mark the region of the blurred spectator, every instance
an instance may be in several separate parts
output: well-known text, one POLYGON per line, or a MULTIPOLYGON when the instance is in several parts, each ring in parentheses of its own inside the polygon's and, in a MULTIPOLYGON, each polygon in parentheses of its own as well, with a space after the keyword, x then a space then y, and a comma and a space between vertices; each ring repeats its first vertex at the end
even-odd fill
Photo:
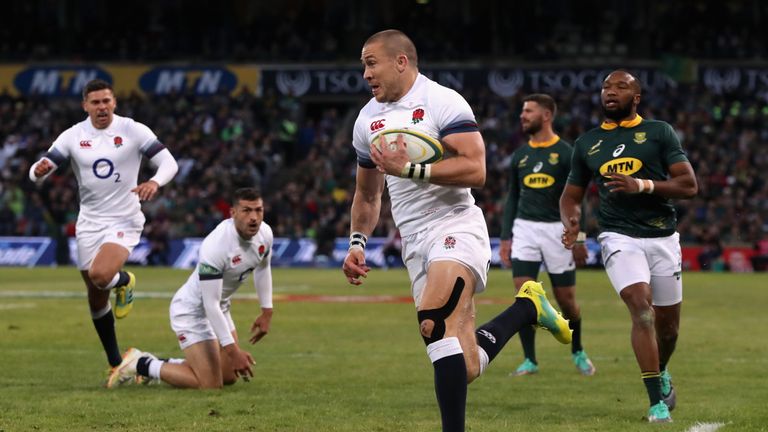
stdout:
POLYGON ((716 228, 712 227, 708 227, 703 230, 701 237, 699 238, 698 242, 702 247, 701 251, 697 257, 701 270, 706 271, 721 271, 725 270, 725 265, 723 259, 723 246, 716 228))
POLYGON ((762 238, 755 243, 755 250, 754 254, 751 259, 752 265, 754 271, 768 271, 768 234, 764 234, 762 238))
POLYGON ((176 59, 194 59, 198 61, 261 62, 287 61, 334 62, 359 52, 359 44, 370 31, 398 27, 419 42, 420 55, 435 61, 470 59, 565 60, 635 58, 664 59, 673 67, 689 57, 705 59, 766 59, 768 35, 763 21, 768 14, 768 4, 760 0, 717 2, 698 0, 682 2, 610 2, 553 0, 533 3, 494 0, 479 2, 456 0, 425 1, 397 0, 366 2, 347 0, 298 0, 286 2, 219 1, 214 8, 204 2, 185 0, 165 0, 159 8, 155 2, 137 0, 129 3, 95 1, 57 2, 53 8, 49 0, 30 0, 5 4, 0 19, 0 57, 5 61, 166 61, 176 59), (121 28, 143 29, 139 32, 114 32, 114 17, 119 17, 121 28), (88 25, 88 38, 82 38, 82 26, 88 25))
MULTIPOLYGON (((143 205, 148 220, 167 219, 161 226, 168 238, 203 237, 221 217, 228 217, 228 206, 220 194, 241 186, 260 186, 270 207, 265 214, 277 237, 313 236, 321 253, 330 253, 332 238, 348 236, 348 212, 353 194, 356 157, 350 145, 351 125, 362 101, 305 104, 291 97, 268 94, 261 98, 245 92, 234 96, 218 95, 207 97, 179 94, 143 99, 135 95, 118 95, 118 113, 125 113, 150 126, 180 162, 180 175, 162 190, 162 197, 143 205), (284 119, 295 126, 296 134, 286 135, 284 119), (285 145, 296 151, 288 156, 285 145)), ((758 94, 712 94, 696 86, 680 86, 676 91, 662 95, 646 92, 639 110, 643 117, 676 119, 672 122, 696 171, 701 193, 693 200, 676 202, 682 244, 699 242, 705 229, 713 229, 722 245, 752 245, 768 233, 768 135, 768 101, 758 94)), ((85 115, 78 111, 79 101, 67 99, 45 99, 5 95, 0 98, 0 139, 4 149, 0 177, 0 228, 5 235, 32 235, 73 236, 77 206, 73 175, 55 175, 40 189, 27 179, 29 164, 50 146, 52 138, 85 115)), ((468 100, 473 107, 486 139, 488 179, 484 188, 473 191, 478 205, 484 209, 490 235, 498 237, 510 154, 525 141, 518 124, 522 93, 503 98, 488 91, 468 91, 468 100)), ((554 94, 560 109, 560 120, 556 128, 563 139, 573 142, 581 133, 599 124, 599 103, 585 93, 554 94)), ((596 188, 589 187, 585 207, 587 234, 595 236, 596 188)), ((385 195, 380 222, 373 236, 388 237, 391 217, 385 195)))

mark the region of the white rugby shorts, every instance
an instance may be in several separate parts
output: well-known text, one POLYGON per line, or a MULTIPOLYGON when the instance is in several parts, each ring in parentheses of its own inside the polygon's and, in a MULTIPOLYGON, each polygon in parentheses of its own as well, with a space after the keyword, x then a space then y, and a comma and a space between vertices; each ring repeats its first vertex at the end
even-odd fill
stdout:
POLYGON ((549 274, 561 274, 575 269, 575 263, 573 259, 572 251, 565 248, 562 243, 563 226, 561 222, 543 222, 531 221, 517 218, 514 222, 512 244, 512 259, 534 262, 543 262, 549 274))
POLYGON ((616 292, 620 293, 622 289, 630 285, 641 282, 650 283, 654 305, 663 306, 673 305, 682 301, 682 257, 678 232, 666 237, 652 238, 637 238, 613 232, 603 232, 597 237, 601 247, 603 263, 609 278, 616 292))
POLYGON ((103 222, 79 218, 76 227, 76 237, 78 261, 79 270, 88 270, 93 260, 104 243, 114 243, 122 246, 130 252, 139 244, 145 221, 143 213, 131 219, 107 221, 103 222))
POLYGON ((461 263, 472 271, 476 280, 474 289, 476 294, 484 291, 486 285, 491 256, 490 240, 482 210, 476 206, 458 208, 447 215, 431 223, 423 230, 402 238, 402 256, 408 271, 412 286, 412 294, 416 307, 418 308, 426 283, 427 269, 432 262, 437 261, 451 260, 461 263))
MULTIPOLYGON (((216 340, 218 339, 205 314, 204 308, 199 305, 193 305, 186 302, 180 297, 174 296, 169 309, 171 327, 176 334, 179 345, 182 350, 197 343, 208 340, 216 340)), ((226 318, 230 332, 235 332, 235 325, 231 317, 230 311, 226 310, 224 314, 226 318)))

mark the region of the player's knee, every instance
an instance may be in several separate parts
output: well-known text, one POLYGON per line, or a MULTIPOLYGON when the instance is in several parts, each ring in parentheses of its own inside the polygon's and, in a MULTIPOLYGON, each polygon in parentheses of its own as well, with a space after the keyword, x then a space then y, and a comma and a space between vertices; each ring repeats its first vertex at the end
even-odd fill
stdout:
POLYGON ((209 389, 214 390, 218 390, 223 388, 223 383, 221 382, 201 382, 198 388, 202 390, 209 389))
POLYGON ((646 308, 648 309, 640 310, 634 317, 634 319, 637 324, 643 327, 654 327, 654 314, 652 308, 646 308))
POLYGON ((570 302, 565 302, 559 303, 560 308, 563 315, 565 319, 572 320, 576 320, 580 318, 580 309, 574 300, 570 302))
POLYGON ((453 312, 458 304, 465 284, 463 278, 458 277, 455 283, 452 291, 445 305, 439 308, 417 311, 417 317, 419 322, 420 332, 427 346, 444 338, 446 329, 445 319, 449 317, 453 312))
POLYGON ((445 334, 445 320, 435 314, 425 313, 430 311, 418 311, 420 331, 421 335, 426 345, 429 345, 434 342, 441 340, 445 334))
POLYGON ((114 276, 108 274, 104 271, 99 269, 95 269, 91 268, 88 272, 88 276, 91 282, 99 289, 104 289, 111 281, 114 276))
POLYGON ((420 332, 423 338, 427 339, 428 338, 432 338, 433 332, 435 328, 435 322, 430 319, 426 319, 420 322, 420 332))
POLYGON ((212 376, 210 377, 198 377, 199 389, 222 389, 224 384, 225 384, 224 380, 212 376))
POLYGON ((671 344, 675 344, 678 338, 678 332, 677 328, 670 327, 666 327, 661 329, 657 334, 658 339, 663 343, 668 345, 671 344))

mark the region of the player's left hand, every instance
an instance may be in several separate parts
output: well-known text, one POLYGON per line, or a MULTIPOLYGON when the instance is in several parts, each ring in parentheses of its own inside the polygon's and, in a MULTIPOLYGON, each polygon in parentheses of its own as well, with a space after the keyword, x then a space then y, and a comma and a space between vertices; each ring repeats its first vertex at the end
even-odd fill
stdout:
POLYGON ((400 177, 402 174, 403 168, 408 161, 409 163, 409 158, 407 154, 405 141, 403 135, 398 135, 396 141, 387 142, 383 134, 377 143, 373 143, 370 147, 370 152, 372 160, 376 165, 380 172, 400 177))
POLYGON ((630 194, 634 194, 639 193, 639 187, 636 180, 632 177, 624 174, 616 173, 610 174, 611 181, 605 182, 604 184, 608 189, 611 193, 622 192, 630 194))
POLYGON ((585 243, 575 243, 572 249, 572 255, 575 263, 578 267, 582 267, 586 265, 586 262, 588 254, 585 243))
POLYGON ((135 192, 138 196, 141 201, 147 201, 153 199, 157 193, 159 186, 155 181, 150 180, 140 184, 136 187, 131 190, 131 192, 135 192))
POLYGON ((250 330, 251 332, 251 336, 249 340, 251 344, 254 344, 263 338, 269 331, 271 322, 272 314, 272 309, 263 309, 262 313, 253 323, 250 330))

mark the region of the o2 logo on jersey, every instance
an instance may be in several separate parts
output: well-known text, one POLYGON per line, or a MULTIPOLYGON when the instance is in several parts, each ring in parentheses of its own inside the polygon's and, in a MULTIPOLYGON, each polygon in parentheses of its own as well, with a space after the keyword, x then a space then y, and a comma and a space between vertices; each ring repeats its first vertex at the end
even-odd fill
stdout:
POLYGON ((93 173, 97 178, 102 179, 107 179, 113 176, 114 173, 115 179, 115 183, 120 183, 120 174, 115 171, 115 167, 112 161, 106 158, 102 158, 97 160, 93 164, 92 169, 93 173))

